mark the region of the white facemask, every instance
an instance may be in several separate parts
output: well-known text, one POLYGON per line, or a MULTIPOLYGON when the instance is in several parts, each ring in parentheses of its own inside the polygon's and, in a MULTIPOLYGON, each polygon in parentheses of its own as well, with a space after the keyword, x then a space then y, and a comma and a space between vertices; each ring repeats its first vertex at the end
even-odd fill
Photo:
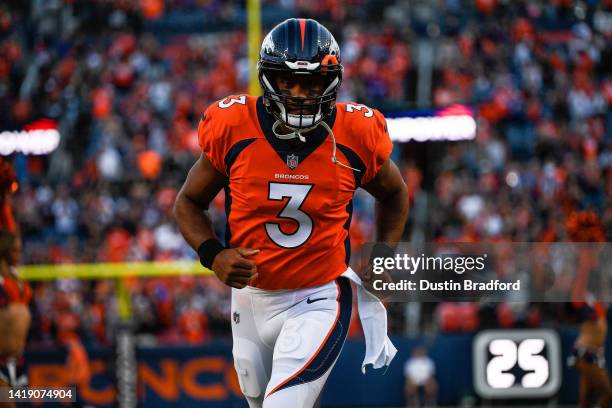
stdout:
POLYGON ((312 127, 316 122, 320 121, 321 117, 321 112, 320 107, 318 112, 314 115, 305 115, 289 114, 285 116, 286 113, 285 108, 281 103, 275 102, 278 107, 280 111, 281 118, 287 117, 287 123, 290 127, 303 129, 312 127))

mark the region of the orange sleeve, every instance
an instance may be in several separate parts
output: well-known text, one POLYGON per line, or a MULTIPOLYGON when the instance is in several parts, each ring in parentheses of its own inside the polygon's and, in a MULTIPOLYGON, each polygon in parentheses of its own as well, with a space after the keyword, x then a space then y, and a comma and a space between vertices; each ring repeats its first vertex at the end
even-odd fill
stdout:
POLYGON ((17 233, 17 224, 15 221, 11 199, 11 195, 16 191, 17 183, 15 170, 9 162, 0 157, 0 230, 6 230, 13 233, 17 233))
POLYGON ((0 204, 0 229, 4 229, 10 232, 16 233, 17 227, 13 214, 11 206, 8 202, 3 202, 5 203, 0 204))
POLYGON ((393 147, 387 128, 386 122, 384 116, 378 110, 374 110, 374 118, 364 119, 370 121, 374 120, 374 123, 370 125, 365 139, 368 151, 368 157, 366 160, 366 171, 362 180, 362 184, 366 184, 374 178, 384 163, 390 158, 393 147))
POLYGON ((605 319, 607 313, 604 304, 601 302, 596 302, 594 306, 595 313, 598 319, 605 319))
POLYGON ((198 142, 203 152, 207 157, 215 168, 220 173, 227 176, 225 169, 224 160, 226 149, 226 142, 228 138, 227 131, 227 127, 222 122, 223 116, 218 110, 219 109, 215 103, 207 109, 199 123, 198 128, 198 142))

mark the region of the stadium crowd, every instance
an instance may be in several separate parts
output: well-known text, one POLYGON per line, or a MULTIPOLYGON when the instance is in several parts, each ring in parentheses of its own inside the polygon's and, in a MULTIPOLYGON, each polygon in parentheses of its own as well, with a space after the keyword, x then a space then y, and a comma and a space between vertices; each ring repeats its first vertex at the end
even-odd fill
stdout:
MULTIPOLYGON (((430 197, 425 225, 411 217, 406 237, 420 224, 428 241, 584 241, 579 232, 589 228, 600 242, 612 237, 612 115, 607 108, 612 100, 611 52, 612 4, 604 2, 474 0, 445 0, 427 6, 417 2, 411 8, 386 2, 376 8, 370 0, 325 1, 264 1, 264 6, 294 15, 311 16, 328 23, 340 42, 345 73, 340 99, 360 101, 383 110, 414 105, 415 61, 412 47, 419 41, 429 41, 435 49, 431 98, 433 108, 462 103, 472 107, 479 127, 476 141, 446 144, 443 159, 430 164, 436 177, 427 189, 422 169, 410 160, 411 145, 398 145, 396 155, 414 201, 423 193, 430 197)), ((163 21, 184 17, 195 10, 220 21, 238 21, 244 10, 241 2, 182 0, 63 2, 59 0, 26 5, 11 1, 0 6, 0 121, 6 129, 20 129, 40 116, 56 120, 63 139, 58 150, 48 157, 18 155, 13 158, 21 186, 15 198, 24 246, 24 264, 195 259, 195 254, 182 240, 170 212, 178 186, 199 152, 195 126, 208 104, 228 95, 248 91, 247 43, 244 31, 234 24, 230 30, 156 35, 163 21)), ((229 334, 229 291, 212 279, 188 277, 177 279, 126 279, 142 341, 198 343, 218 334, 229 334)), ((91 342, 107 343, 118 305, 113 281, 62 280, 35 284, 33 339, 53 343, 64 331, 75 332, 91 342)), ((358 193, 350 236, 356 249, 373 237, 372 201, 358 193)), ((222 192, 211 210, 220 237, 225 224, 222 192)), ((400 312, 392 328, 401 333, 403 317, 400 312)))

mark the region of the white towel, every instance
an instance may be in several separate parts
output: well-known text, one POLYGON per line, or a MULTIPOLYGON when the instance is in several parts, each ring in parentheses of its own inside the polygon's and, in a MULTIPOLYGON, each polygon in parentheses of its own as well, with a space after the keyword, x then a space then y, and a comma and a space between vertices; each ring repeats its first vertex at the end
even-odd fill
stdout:
POLYGON ((371 364, 374 370, 389 365, 398 351, 387 336, 387 315, 385 307, 379 299, 374 295, 366 290, 360 277, 350 268, 341 276, 347 277, 355 283, 358 289, 358 303, 359 315, 365 337, 366 347, 365 357, 362 364, 362 373, 366 373, 366 365, 371 364))

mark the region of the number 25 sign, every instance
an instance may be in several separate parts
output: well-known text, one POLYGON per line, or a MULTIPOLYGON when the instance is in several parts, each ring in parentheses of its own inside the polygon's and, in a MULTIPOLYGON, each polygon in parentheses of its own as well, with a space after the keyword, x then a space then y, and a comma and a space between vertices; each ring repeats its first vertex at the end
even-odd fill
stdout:
POLYGON ((558 337, 554 331, 548 330, 488 330, 480 333, 476 336, 473 343, 474 383, 477 393, 484 398, 546 398, 555 394, 559 389, 561 382, 561 366, 560 343, 558 337))

